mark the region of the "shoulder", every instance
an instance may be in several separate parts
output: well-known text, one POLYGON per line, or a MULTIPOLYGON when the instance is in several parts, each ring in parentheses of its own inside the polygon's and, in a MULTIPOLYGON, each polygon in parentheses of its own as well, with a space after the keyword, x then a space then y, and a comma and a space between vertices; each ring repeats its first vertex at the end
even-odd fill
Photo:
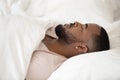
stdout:
POLYGON ((38 50, 34 51, 34 52, 32 56, 32 61, 44 61, 46 63, 53 63, 51 64, 57 63, 61 63, 65 61, 66 59, 66 58, 57 54, 53 52, 49 51, 45 50, 47 51, 43 50, 38 50))

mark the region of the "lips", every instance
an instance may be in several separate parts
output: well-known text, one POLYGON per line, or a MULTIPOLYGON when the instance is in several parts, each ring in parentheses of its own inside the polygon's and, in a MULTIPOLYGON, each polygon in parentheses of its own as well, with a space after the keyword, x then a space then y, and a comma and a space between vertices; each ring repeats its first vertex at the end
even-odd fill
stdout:
POLYGON ((65 27, 70 26, 70 24, 64 24, 65 27))

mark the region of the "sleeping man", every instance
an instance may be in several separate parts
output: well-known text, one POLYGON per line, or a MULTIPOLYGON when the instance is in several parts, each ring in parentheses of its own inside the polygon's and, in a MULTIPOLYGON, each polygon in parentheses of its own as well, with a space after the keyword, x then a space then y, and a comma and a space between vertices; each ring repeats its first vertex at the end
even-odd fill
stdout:
POLYGON ((67 24, 61 25, 61 24, 56 26, 54 31, 51 30, 55 28, 52 28, 47 31, 47 32, 45 37, 40 45, 40 47, 38 49, 34 51, 28 71, 26 76, 26 80, 47 80, 52 73, 54 71, 68 58, 81 54, 93 52, 107 50, 110 48, 109 44, 109 40, 108 35, 104 28, 100 27, 99 25, 90 23, 88 24, 82 24, 78 22, 74 22, 74 23, 67 24), (57 38, 56 36, 57 34, 57 38))

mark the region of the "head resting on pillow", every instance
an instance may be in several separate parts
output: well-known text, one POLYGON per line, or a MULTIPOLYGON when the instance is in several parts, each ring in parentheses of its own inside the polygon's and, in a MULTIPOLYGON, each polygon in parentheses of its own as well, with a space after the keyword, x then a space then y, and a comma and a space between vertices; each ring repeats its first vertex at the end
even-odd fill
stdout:
POLYGON ((67 57, 71 57, 75 55, 86 53, 99 51, 108 50, 110 48, 109 39, 108 35, 105 29, 102 27, 98 25, 93 23, 84 24, 77 22, 73 22, 75 23, 66 24, 62 25, 62 24, 57 25, 55 29, 56 35, 58 36, 58 40, 57 40, 61 47, 62 51, 60 49, 58 53, 67 57))

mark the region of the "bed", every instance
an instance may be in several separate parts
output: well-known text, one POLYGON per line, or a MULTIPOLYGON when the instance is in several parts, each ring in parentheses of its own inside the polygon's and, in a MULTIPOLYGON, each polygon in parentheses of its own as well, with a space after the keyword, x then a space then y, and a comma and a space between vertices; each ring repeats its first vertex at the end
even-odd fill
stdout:
POLYGON ((29 64, 32 54, 32 53, 39 45, 41 41, 44 37, 46 30, 50 27, 54 26, 59 23, 67 23, 77 21, 84 23, 93 22, 91 23, 96 23, 104 27, 107 31, 109 35, 111 48, 110 50, 106 51, 99 52, 95 52, 90 54, 80 55, 73 57, 64 62, 57 70, 52 73, 48 80, 119 80, 120 78, 120 67, 119 69, 120 63, 120 28, 119 30, 120 22, 120 4, 119 6, 120 1, 118 0, 0 0, 0 80, 24 80, 26 75, 29 64))

